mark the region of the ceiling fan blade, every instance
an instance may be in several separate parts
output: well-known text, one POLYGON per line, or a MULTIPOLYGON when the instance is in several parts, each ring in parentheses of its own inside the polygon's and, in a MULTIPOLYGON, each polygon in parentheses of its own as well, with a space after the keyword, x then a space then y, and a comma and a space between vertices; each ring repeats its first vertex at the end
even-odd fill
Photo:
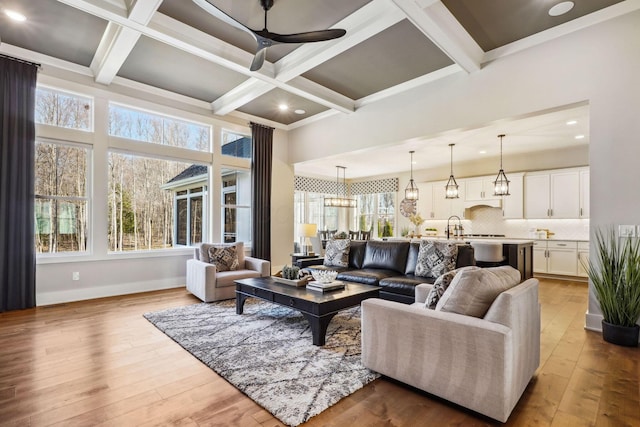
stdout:
POLYGON ((255 32, 253 30, 239 22, 215 6, 208 0, 193 0, 193 2, 206 11, 215 17, 232 26, 236 28, 244 31, 250 33, 253 37, 257 39, 255 32))
POLYGON ((263 65, 265 60, 267 47, 263 47, 265 48, 260 48, 256 53, 250 67, 250 71, 258 71, 263 65))
POLYGON ((279 34, 262 31, 256 31, 257 34, 264 37, 280 43, 302 43, 324 41, 340 38, 346 34, 346 30, 342 29, 328 29, 326 30, 322 30, 291 34, 279 34))

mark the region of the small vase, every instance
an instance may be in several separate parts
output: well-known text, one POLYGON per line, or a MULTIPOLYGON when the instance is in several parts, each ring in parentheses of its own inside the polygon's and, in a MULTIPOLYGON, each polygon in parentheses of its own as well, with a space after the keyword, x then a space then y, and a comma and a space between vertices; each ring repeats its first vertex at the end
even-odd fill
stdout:
POLYGON ((640 325, 628 326, 624 326, 612 324, 603 320, 602 321, 602 329, 603 339, 607 342, 618 345, 630 347, 637 347, 639 342, 640 332, 640 325))

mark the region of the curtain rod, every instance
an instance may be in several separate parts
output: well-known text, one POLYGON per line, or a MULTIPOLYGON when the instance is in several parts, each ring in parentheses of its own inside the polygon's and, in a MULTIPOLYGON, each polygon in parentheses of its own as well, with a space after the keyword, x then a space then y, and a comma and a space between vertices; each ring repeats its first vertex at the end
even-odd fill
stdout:
POLYGON ((23 63, 36 66, 36 67, 40 69, 43 66, 39 63, 28 61, 23 59, 17 58, 1 53, 0 52, 0 57, 6 58, 12 60, 23 63))

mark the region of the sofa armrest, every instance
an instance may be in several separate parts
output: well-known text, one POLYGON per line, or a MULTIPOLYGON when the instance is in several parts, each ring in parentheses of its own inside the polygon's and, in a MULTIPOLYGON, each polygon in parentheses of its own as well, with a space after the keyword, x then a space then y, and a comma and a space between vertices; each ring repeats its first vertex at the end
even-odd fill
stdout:
POLYGON ((248 256, 245 256, 245 268, 251 270, 259 272, 261 277, 267 277, 271 275, 271 266, 270 261, 256 258, 248 256))
POLYGON ((206 302, 213 300, 213 291, 215 287, 217 271, 216 266, 213 264, 203 262, 196 259, 188 259, 186 265, 186 286, 189 291, 201 299, 206 302))
POLYGON ((362 361, 365 367, 504 422, 508 417, 520 396, 511 396, 511 380, 519 374, 513 372, 512 353, 517 350, 513 348, 512 331, 506 326, 481 319, 452 313, 431 310, 418 306, 407 305, 379 299, 369 299, 362 302, 362 361))
POLYGON ((428 295, 433 286, 433 284, 423 283, 424 284, 420 284, 415 287, 415 302, 424 304, 426 301, 428 295))

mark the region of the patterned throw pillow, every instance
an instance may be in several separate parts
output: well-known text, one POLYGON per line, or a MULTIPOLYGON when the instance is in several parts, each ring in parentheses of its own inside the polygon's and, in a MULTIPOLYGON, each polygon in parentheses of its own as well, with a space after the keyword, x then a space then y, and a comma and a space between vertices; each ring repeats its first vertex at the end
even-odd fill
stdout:
POLYGON ((208 251, 210 262, 215 265, 218 272, 237 270, 239 262, 238 261, 237 250, 236 246, 220 245, 212 245, 208 251))
POLYGON ((348 267, 350 246, 351 242, 349 239, 332 239, 327 242, 325 250, 324 261, 324 266, 344 267, 348 267))
POLYGON ((416 267, 414 275, 419 276, 433 278, 437 278, 445 273, 455 269, 458 251, 458 247, 456 243, 452 243, 447 241, 427 240, 422 240, 420 245, 416 267))
POLYGON ((437 278, 427 296, 425 303, 425 308, 431 309, 435 309, 438 302, 453 280, 455 276, 458 272, 467 270, 472 269, 476 269, 481 268, 476 266, 470 266, 466 267, 463 267, 447 272, 437 278))

